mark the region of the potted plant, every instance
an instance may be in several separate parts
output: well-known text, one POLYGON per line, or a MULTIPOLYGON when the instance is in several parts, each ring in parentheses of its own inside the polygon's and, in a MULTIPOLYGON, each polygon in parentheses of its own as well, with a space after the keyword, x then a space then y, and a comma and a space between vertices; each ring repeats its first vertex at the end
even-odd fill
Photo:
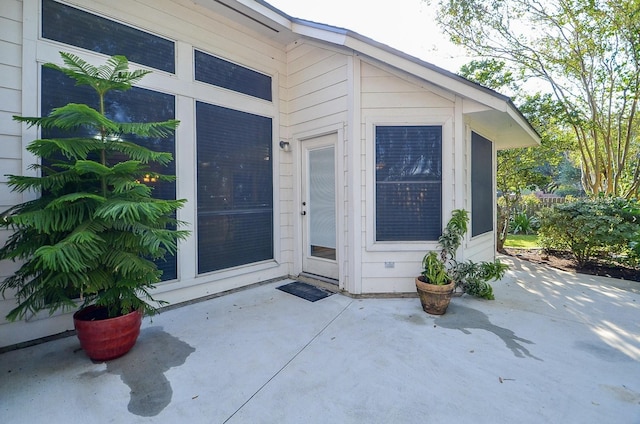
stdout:
MULTIPOLYGON (((73 317, 82 348, 94 360, 107 360, 123 355, 133 346, 139 333, 142 313, 153 314, 162 302, 154 300, 150 293, 162 275, 155 262, 168 254, 175 254, 178 240, 188 237, 188 231, 177 229, 183 224, 174 218, 176 210, 184 205, 185 200, 163 200, 152 197, 152 188, 144 183, 152 164, 165 165, 173 160, 170 153, 154 151, 126 139, 130 137, 162 138, 172 134, 179 121, 128 123, 112 121, 105 114, 105 96, 112 90, 126 91, 149 72, 144 70, 129 71, 127 58, 113 55, 104 65, 96 67, 71 54, 60 53, 65 66, 46 64, 74 79, 77 85, 88 85, 96 92, 99 108, 95 109, 83 104, 70 103, 55 109, 46 117, 13 117, 18 121, 50 131, 64 132, 64 137, 36 139, 26 149, 41 161, 31 167, 40 172, 38 176, 8 175, 8 184, 14 192, 35 192, 36 198, 10 208, 0 216, 0 227, 13 232, 0 250, 0 258, 21 262, 20 269, 0 283, 2 295, 8 290, 15 294, 17 305, 6 317, 10 320, 22 319, 43 310, 54 311, 82 307, 73 317), (93 342, 87 334, 95 325, 101 327, 93 334, 99 339, 93 342)), ((152 173, 156 181, 173 181, 176 177, 152 173)))
POLYGON ((454 290, 459 288, 461 292, 490 300, 494 299, 492 286, 487 282, 502 278, 509 267, 496 259, 492 262, 482 262, 476 263, 472 261, 460 262, 456 261, 456 253, 461 244, 466 233, 469 219, 468 211, 461 209, 453 210, 451 217, 438 241, 440 249, 439 254, 434 251, 428 252, 424 257, 422 263, 423 270, 420 277, 416 278, 416 285, 424 311, 433 314, 441 314, 445 313, 454 290), (437 286, 443 287, 436 295, 428 291, 425 291, 425 287, 434 291, 437 286), (438 304, 437 308, 432 305, 438 304))
POLYGON ((448 306, 455 287, 455 283, 449 275, 444 263, 435 251, 431 251, 425 255, 422 262, 423 270, 420 276, 416 278, 415 282, 417 291, 424 311, 430 314, 441 315, 445 313, 448 306))

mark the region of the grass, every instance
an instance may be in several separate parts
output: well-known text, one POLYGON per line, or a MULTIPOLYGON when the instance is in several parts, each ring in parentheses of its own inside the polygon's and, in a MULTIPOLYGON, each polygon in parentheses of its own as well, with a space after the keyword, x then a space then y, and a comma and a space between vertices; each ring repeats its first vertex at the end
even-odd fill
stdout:
POLYGON ((540 244, 537 235, 530 235, 516 234, 518 235, 509 234, 505 242, 504 247, 507 248, 540 248, 540 244))

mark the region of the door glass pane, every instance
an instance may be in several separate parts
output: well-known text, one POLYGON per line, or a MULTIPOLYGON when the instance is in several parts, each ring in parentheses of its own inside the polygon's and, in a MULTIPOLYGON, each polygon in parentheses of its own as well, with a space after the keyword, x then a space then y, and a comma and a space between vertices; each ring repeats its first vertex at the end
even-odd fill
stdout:
POLYGON ((335 260, 336 237, 335 206, 335 182, 334 159, 334 147, 309 151, 309 205, 310 225, 309 234, 311 249, 310 255, 335 260))

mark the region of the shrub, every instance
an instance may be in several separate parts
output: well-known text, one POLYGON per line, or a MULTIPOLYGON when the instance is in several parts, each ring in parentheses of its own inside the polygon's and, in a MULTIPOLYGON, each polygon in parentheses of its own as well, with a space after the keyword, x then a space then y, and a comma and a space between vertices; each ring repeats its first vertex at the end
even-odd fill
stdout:
POLYGON ((525 212, 520 212, 513 216, 510 222, 510 233, 515 234, 534 234, 539 227, 539 223, 538 219, 534 216, 530 216, 525 212))
POLYGON ((541 211, 541 226, 538 232, 543 247, 547 250, 569 250, 581 266, 597 256, 618 255, 628 252, 631 239, 633 235, 637 235, 640 229, 636 202, 619 198, 599 197, 592 199, 579 199, 569 203, 561 204, 541 211))

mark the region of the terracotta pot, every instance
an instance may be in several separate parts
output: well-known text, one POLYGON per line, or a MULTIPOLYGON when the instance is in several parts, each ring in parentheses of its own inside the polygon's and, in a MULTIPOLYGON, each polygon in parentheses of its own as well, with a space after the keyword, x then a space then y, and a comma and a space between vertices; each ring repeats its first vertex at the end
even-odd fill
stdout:
POLYGON ((430 314, 437 315, 441 315, 445 313, 453 293, 455 286, 454 282, 444 285, 436 285, 427 283, 424 281, 422 276, 415 279, 416 287, 424 311, 430 314))
POLYGON ((105 361, 117 358, 125 354, 134 346, 139 335, 142 319, 142 313, 138 310, 125 315, 113 318, 106 318, 106 308, 97 307, 92 305, 77 312, 73 315, 75 329, 82 348, 89 358, 98 361, 105 361))

